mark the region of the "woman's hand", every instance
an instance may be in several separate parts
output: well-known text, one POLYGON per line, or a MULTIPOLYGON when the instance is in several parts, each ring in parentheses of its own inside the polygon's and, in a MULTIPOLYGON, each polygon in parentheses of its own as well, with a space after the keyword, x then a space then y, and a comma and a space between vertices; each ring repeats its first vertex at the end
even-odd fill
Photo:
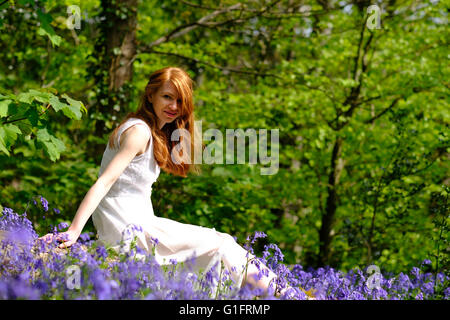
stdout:
POLYGON ((39 240, 42 240, 47 242, 48 243, 52 242, 55 236, 58 242, 62 242, 58 246, 58 248, 67 248, 73 245, 77 240, 81 233, 75 230, 71 230, 70 227, 67 231, 57 234, 53 234, 49 233, 44 236, 39 238, 39 240))

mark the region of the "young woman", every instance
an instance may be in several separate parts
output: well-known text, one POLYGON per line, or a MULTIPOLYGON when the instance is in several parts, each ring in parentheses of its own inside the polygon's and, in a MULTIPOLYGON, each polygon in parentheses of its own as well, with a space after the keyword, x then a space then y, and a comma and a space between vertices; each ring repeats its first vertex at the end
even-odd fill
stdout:
MULTIPOLYGON (((174 67, 167 67, 153 73, 150 77, 138 110, 129 114, 125 118, 113 132, 103 155, 98 179, 90 189, 81 203, 68 230, 60 235, 61 248, 70 246, 76 242, 91 214, 100 242, 118 248, 118 242, 122 240, 124 231, 132 225, 139 226, 142 232, 136 232, 138 246, 150 254, 155 245, 154 256, 160 264, 169 264, 173 258, 178 262, 185 261, 195 255, 196 266, 205 270, 214 266, 220 266, 222 261, 236 283, 242 286, 245 282, 266 290, 276 275, 265 266, 261 266, 269 275, 257 281, 258 268, 253 264, 248 264, 248 269, 244 272, 248 261, 247 252, 229 235, 209 228, 181 223, 154 215, 151 199, 151 187, 158 177, 161 169, 168 173, 185 177, 188 172, 198 171, 196 166, 182 161, 182 157, 177 158, 177 151, 172 156, 172 149, 177 142, 170 141, 172 132, 176 129, 186 129, 194 138, 193 91, 192 80, 184 70, 174 67), (156 237, 158 244, 153 244, 156 237)), ((49 234, 41 238, 48 240, 52 237, 49 234)), ((192 139, 191 151, 195 139, 192 139)))

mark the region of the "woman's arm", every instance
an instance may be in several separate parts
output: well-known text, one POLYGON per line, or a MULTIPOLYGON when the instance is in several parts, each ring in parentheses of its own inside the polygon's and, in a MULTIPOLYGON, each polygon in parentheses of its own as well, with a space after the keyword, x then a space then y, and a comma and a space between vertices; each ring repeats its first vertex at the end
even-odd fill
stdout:
POLYGON ((86 223, 100 202, 103 198, 108 192, 112 185, 107 184, 106 180, 102 174, 94 184, 89 190, 82 201, 70 226, 68 230, 73 232, 77 234, 77 238, 81 233, 86 223))
MULTIPOLYGON (((70 246, 76 242, 86 223, 103 198, 108 192, 117 179, 122 173, 136 155, 136 154, 145 149, 150 138, 148 130, 138 124, 127 129, 121 136, 119 149, 117 153, 108 165, 103 173, 89 190, 82 201, 69 228, 66 232, 61 233, 57 238, 64 242, 59 246, 61 248, 70 246)), ((47 241, 51 241, 53 234, 48 234, 41 238, 47 241)))

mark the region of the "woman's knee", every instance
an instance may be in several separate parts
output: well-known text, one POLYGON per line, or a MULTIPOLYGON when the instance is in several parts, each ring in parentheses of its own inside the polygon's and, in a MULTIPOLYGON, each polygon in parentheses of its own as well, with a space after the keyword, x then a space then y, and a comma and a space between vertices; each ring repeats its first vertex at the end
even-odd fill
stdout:
POLYGON ((218 234, 222 239, 225 242, 230 243, 234 243, 236 242, 234 238, 230 235, 228 233, 224 233, 218 232, 218 234))

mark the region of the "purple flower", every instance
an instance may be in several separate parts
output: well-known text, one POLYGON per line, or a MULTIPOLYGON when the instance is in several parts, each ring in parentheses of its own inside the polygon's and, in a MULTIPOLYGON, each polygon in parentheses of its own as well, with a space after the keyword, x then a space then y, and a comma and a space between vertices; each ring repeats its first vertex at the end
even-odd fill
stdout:
POLYGON ((450 299, 450 287, 449 287, 445 289, 444 292, 444 299, 446 300, 450 299))
POLYGON ((107 252, 104 246, 100 246, 96 248, 96 252, 98 257, 104 259, 108 256, 107 252))
POLYGON ((424 260, 423 260, 421 264, 422 266, 425 265, 429 265, 433 262, 430 261, 432 260, 426 259, 424 260))
POLYGON ((112 282, 107 279, 106 278, 104 272, 101 271, 101 269, 94 269, 91 274, 89 278, 93 285, 94 289, 95 292, 99 300, 111 299, 111 295, 112 291, 111 283, 112 282))
MULTIPOLYGON (((4 208, 0 217, 0 230, 5 235, 0 242, 0 299, 50 299, 62 297, 64 299, 185 299, 189 300, 208 299, 229 299, 236 300, 255 299, 255 295, 263 295, 262 290, 248 286, 240 287, 233 279, 237 269, 220 269, 218 263, 204 273, 195 271, 196 256, 181 261, 172 259, 164 266, 159 265, 153 253, 148 253, 139 247, 125 254, 114 254, 103 246, 93 246, 93 241, 88 241, 92 233, 85 233, 80 236, 81 243, 77 242, 68 251, 53 250, 57 242, 47 244, 36 240, 37 236, 32 224, 25 214, 19 215, 10 208, 4 208), (75 264, 80 266, 82 276, 79 291, 66 288, 67 276, 64 271, 75 264), (146 259, 134 259, 136 253, 142 254, 146 259)), ((408 274, 401 273, 397 275, 386 273, 380 276, 380 285, 372 289, 367 287, 368 275, 357 267, 345 273, 327 266, 315 269, 297 264, 289 266, 283 262, 285 256, 276 244, 265 245, 261 258, 255 255, 250 257, 250 263, 255 265, 259 271, 255 278, 262 280, 269 275, 270 268, 277 276, 268 292, 267 299, 306 299, 306 291, 313 294, 317 299, 344 300, 388 299, 396 300, 407 299, 450 299, 449 277, 442 273, 435 275, 414 266, 408 274), (282 297, 277 298, 273 295, 275 289, 289 288, 282 297)), ((248 251, 257 239, 266 237, 264 232, 257 232, 248 238, 248 251)), ((63 222, 52 228, 55 233, 69 226, 63 222)), ((129 232, 142 231, 141 227, 130 225, 129 232)), ((423 260, 421 267, 432 262, 428 260, 423 260)), ((46 200, 41 197, 42 206, 47 207, 46 200)), ((158 239, 149 238, 156 246, 158 239)))
POLYGON ((79 239, 80 237, 80 240, 84 242, 89 241, 92 234, 91 232, 85 232, 81 234, 80 233, 79 239))
POLYGON ((434 293, 434 283, 430 282, 427 282, 422 285, 422 291, 426 294, 430 296, 432 296, 434 293))
POLYGON ((254 244, 255 243, 257 239, 262 238, 268 237, 267 236, 264 232, 256 231, 254 234, 254 235, 251 241, 251 244, 254 244))
POLYGON ((45 210, 43 211, 48 211, 48 202, 44 197, 40 196, 40 200, 43 208, 45 210))
POLYGON ((40 298, 40 293, 38 289, 32 287, 24 277, 20 276, 16 278, 12 278, 0 279, 0 298, 5 300, 10 299, 17 299, 36 300, 40 298))
POLYGON ((69 226, 66 222, 62 222, 58 224, 57 229, 60 231, 69 227, 69 226))

